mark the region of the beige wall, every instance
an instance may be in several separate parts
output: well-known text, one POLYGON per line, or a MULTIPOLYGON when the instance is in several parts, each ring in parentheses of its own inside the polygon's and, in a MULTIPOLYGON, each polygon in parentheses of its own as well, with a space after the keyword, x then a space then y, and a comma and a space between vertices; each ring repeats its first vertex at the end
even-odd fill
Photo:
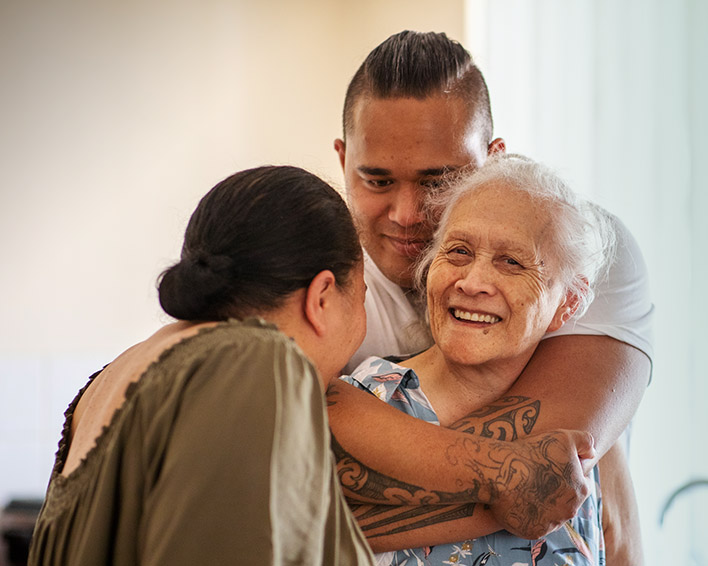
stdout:
POLYGON ((338 183, 341 179, 331 141, 339 135, 341 105, 347 82, 366 53, 389 34, 405 27, 447 30, 453 36, 462 37, 462 2, 379 2, 279 1, 135 2, 100 3, 78 0, 48 4, 2 3, 1 61, 3 72, 2 122, 0 235, 12 268, 0 274, 0 289, 13 300, 3 308, 14 329, 0 347, 14 351, 52 351, 118 347, 155 323, 153 279, 176 254, 184 223, 199 196, 221 178, 235 170, 265 163, 295 163, 313 170, 338 183))
POLYGON ((0 506, 11 495, 43 492, 64 409, 88 374, 162 323, 153 284, 160 271, 176 258, 186 221, 199 198, 216 182, 236 170, 266 163, 293 163, 341 182, 332 140, 340 134, 340 111, 347 83, 366 53, 391 33, 407 28, 446 31, 455 38, 463 37, 463 1, 206 0, 199 3, 169 0, 65 0, 58 2, 0 2, 0 238, 3 262, 0 271, 0 461, 12 464, 0 466, 0 506))

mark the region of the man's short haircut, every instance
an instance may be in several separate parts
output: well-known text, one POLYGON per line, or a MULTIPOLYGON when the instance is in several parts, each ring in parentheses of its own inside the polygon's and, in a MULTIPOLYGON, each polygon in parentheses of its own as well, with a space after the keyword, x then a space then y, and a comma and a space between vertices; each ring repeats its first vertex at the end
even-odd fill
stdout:
POLYGON ((474 127, 486 144, 490 144, 492 137, 492 120, 488 90, 483 76, 469 54, 461 44, 448 38, 444 33, 403 31, 390 37, 370 52, 351 80, 346 94, 343 115, 343 126, 345 139, 348 132, 352 132, 354 110, 356 102, 366 96, 377 98, 392 98, 405 97, 421 99, 434 95, 449 94, 459 97, 467 103, 475 123, 474 127))

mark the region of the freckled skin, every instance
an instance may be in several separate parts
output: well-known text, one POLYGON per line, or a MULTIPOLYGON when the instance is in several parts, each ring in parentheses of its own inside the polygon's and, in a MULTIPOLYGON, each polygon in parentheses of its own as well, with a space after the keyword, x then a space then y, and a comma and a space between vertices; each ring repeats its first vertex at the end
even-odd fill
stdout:
POLYGON ((555 272, 552 250, 549 244, 553 232, 551 214, 535 205, 526 195, 502 186, 493 185, 481 189, 459 201, 445 228, 440 248, 431 265, 428 276, 428 304, 432 331, 437 347, 454 363, 479 365, 501 360, 514 360, 523 368, 544 333, 560 324, 564 300, 561 286, 553 283, 555 272), (502 320, 493 324, 470 323, 454 319, 449 311, 454 308, 496 316, 502 320))

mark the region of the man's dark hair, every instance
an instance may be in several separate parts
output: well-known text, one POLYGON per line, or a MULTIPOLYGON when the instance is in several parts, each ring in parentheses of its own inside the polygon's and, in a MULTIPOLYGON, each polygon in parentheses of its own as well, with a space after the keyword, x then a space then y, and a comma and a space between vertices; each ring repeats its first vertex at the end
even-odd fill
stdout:
POLYGON ((346 94, 343 115, 344 137, 354 126, 354 111, 357 101, 363 97, 386 98, 408 97, 420 99, 439 94, 450 94, 458 97, 466 102, 475 122, 475 129, 480 132, 485 143, 490 143, 492 134, 492 119, 488 91, 483 75, 474 63, 470 55, 459 42, 449 39, 444 33, 404 31, 391 36, 373 50, 358 69, 350 83, 346 94))

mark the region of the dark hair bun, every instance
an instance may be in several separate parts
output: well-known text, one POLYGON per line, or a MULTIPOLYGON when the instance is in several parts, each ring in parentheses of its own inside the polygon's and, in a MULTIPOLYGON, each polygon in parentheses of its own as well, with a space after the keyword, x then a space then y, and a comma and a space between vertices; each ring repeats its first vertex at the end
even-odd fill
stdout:
POLYGON ((341 196, 329 185, 314 175, 296 167, 280 166, 267 166, 236 173, 215 186, 200 202, 190 220, 185 235, 181 261, 163 273, 159 285, 159 299, 165 312, 181 320, 221 320, 255 315, 277 307, 296 290, 306 287, 319 272, 331 269, 338 283, 345 282, 351 270, 361 259, 362 252, 350 214, 341 196))
POLYGON ((206 254, 197 254, 196 256, 185 258, 164 273, 159 285, 159 298, 161 306, 166 313, 178 319, 185 320, 211 319, 216 317, 218 310, 228 302, 234 283, 229 271, 232 261, 226 256, 210 256, 206 254))

